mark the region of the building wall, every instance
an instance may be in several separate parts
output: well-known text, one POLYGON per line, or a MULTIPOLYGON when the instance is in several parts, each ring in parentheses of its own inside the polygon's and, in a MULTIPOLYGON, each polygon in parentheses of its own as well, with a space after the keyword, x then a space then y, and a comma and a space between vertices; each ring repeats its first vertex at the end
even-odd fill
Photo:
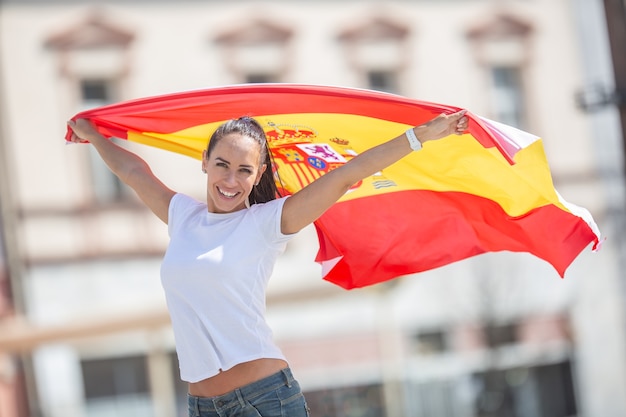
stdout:
MULTIPOLYGON (((497 117, 489 71, 494 65, 519 67, 524 96, 523 128, 542 136, 557 186, 564 198, 591 210, 605 234, 614 234, 606 205, 611 191, 600 174, 603 161, 591 119, 577 110, 573 94, 585 83, 585 50, 580 47, 573 3, 565 0, 509 1, 476 0, 437 2, 424 1, 110 2, 27 1, 3 3, 0 10, 0 36, 5 154, 0 161, 8 167, 20 255, 25 267, 22 277, 28 322, 52 331, 44 334, 35 329, 23 337, 22 348, 31 349, 37 401, 31 405, 42 417, 99 415, 96 407, 118 407, 115 415, 172 415, 180 408, 180 385, 176 380, 174 348, 158 276, 159 260, 167 242, 167 228, 140 206, 132 195, 120 204, 97 204, 89 171, 89 147, 84 145, 64 146, 65 121, 81 109, 79 82, 84 77, 110 77, 116 80, 115 101, 242 82, 249 72, 269 73, 279 81, 367 88, 367 71, 393 71, 397 76, 397 92, 406 96, 465 107, 486 117, 497 117), (116 405, 87 402, 82 373, 88 361, 143 356, 152 390, 116 405), (254 43, 265 37, 279 41, 254 43)), ((365 386, 399 399, 400 409, 387 408, 388 417, 439 409, 453 395, 455 405, 438 415, 472 416, 477 388, 473 376, 491 366, 504 370, 572 363, 578 415, 620 416, 626 414, 626 367, 622 297, 617 250, 608 241, 598 254, 585 249, 562 281, 551 267, 527 254, 489 254, 398 281, 394 284, 346 292, 319 280, 320 269, 313 261, 316 249, 315 232, 310 227, 292 242, 276 268, 269 291, 268 318, 305 391, 315 393, 365 386), (481 330, 485 322, 515 323, 519 333, 514 342, 486 351, 481 330), (429 406, 415 394, 439 399, 429 406)), ((204 185, 198 161, 152 149, 128 145, 150 163, 156 174, 174 189, 203 198, 204 185)), ((518 391, 533 398, 534 409, 518 410, 518 416, 530 416, 542 407, 527 381, 518 391)))

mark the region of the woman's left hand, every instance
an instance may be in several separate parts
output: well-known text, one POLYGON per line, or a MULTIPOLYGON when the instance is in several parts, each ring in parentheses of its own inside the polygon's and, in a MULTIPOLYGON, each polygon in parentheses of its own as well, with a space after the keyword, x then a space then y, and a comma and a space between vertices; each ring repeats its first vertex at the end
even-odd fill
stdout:
POLYGON ((431 140, 435 140, 454 134, 461 135, 467 130, 469 120, 466 115, 466 110, 461 110, 451 114, 441 114, 428 122, 415 128, 415 132, 421 143, 431 140))

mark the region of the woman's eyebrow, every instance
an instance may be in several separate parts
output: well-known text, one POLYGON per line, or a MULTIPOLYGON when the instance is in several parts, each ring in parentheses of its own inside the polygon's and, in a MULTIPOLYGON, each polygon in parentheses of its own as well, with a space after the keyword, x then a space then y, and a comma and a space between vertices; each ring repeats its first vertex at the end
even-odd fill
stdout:
MULTIPOLYGON (((230 162, 226 160, 221 157, 217 156, 219 157, 214 158, 219 161, 227 164, 230 165, 230 162)), ((244 164, 240 164, 239 167, 248 168, 253 169, 255 167, 252 165, 244 164)))

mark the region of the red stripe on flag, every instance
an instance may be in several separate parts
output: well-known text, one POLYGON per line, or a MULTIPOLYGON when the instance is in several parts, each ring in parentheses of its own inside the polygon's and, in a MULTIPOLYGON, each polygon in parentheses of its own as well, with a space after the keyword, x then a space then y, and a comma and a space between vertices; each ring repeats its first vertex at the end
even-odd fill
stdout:
POLYGON ((347 289, 362 287, 385 281, 400 276, 432 269, 482 253, 500 251, 528 252, 551 263, 561 277, 576 257, 590 242, 597 242, 597 237, 582 219, 552 205, 541 207, 519 217, 508 216, 495 202, 481 197, 455 192, 405 191, 346 201, 333 205, 316 223, 320 245, 316 261, 320 262, 344 256, 324 278, 347 289), (345 230, 345 219, 350 219, 351 230, 345 230))

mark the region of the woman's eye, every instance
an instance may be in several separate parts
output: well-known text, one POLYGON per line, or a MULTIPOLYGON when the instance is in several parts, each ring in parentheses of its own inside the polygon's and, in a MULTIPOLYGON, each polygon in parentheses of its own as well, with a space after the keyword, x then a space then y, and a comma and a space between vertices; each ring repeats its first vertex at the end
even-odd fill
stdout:
POLYGON ((251 170, 247 168, 243 168, 242 167, 241 172, 248 174, 252 174, 252 170, 251 170))

